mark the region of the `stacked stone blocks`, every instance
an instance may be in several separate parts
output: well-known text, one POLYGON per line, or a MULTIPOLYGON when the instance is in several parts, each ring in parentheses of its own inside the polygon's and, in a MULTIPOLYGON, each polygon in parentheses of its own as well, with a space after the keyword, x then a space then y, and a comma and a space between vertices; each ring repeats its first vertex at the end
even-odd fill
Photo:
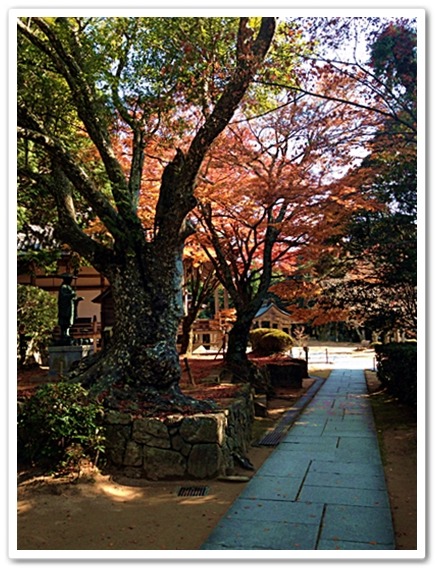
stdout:
POLYGON ((127 413, 108 412, 105 419, 106 435, 106 454, 109 465, 131 478, 155 480, 176 478, 207 479, 221 475, 225 475, 234 464, 234 454, 244 455, 250 445, 254 415, 253 397, 249 385, 240 389, 240 394, 224 409, 209 413, 189 415, 168 415, 160 418, 156 417, 140 418, 127 413))

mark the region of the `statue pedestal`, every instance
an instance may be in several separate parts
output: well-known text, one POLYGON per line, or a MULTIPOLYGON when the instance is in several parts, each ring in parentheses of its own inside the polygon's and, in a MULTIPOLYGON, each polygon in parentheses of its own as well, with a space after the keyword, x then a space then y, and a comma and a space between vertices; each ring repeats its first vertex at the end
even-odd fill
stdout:
POLYGON ((52 346, 48 348, 49 356, 49 376, 62 376, 68 372, 74 363, 79 361, 83 358, 93 353, 93 345, 77 345, 73 346, 52 346))

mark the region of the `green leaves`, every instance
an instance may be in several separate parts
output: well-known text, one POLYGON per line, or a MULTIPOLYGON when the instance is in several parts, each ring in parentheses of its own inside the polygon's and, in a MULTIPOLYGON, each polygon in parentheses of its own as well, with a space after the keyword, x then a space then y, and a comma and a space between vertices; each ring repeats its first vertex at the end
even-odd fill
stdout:
POLYGON ((52 332, 57 323, 57 303, 56 298, 49 293, 37 287, 26 285, 17 285, 17 325, 18 331, 24 329, 24 334, 29 337, 29 351, 45 351, 52 337, 52 332))
POLYGON ((97 79, 104 93, 108 95, 115 90, 128 109, 136 105, 144 114, 168 111, 176 106, 177 102, 188 105, 205 105, 205 97, 211 103, 218 95, 234 65, 235 41, 238 19, 234 18, 104 18, 90 20, 86 30, 94 56, 101 65, 97 79))
POLYGON ((68 382, 48 383, 38 389, 34 396, 30 397, 22 404, 18 418, 19 457, 26 461, 35 461, 44 462, 53 467, 58 468, 68 463, 77 463, 83 458, 95 459, 98 453, 104 450, 104 442, 102 422, 103 412, 100 405, 88 399, 87 391, 78 384, 68 382))
POLYGON ((409 97, 413 97, 416 86, 417 78, 417 62, 416 58, 417 38, 415 31, 407 24, 403 23, 391 24, 384 28, 371 47, 371 60, 375 72, 388 86, 392 90, 397 89, 399 85, 405 87, 409 97))

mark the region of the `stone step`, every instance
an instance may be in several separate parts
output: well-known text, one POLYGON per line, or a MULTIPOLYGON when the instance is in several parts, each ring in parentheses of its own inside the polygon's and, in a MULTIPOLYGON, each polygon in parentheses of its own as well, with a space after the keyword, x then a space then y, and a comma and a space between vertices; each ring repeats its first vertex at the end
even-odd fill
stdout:
POLYGON ((267 415, 267 396, 264 394, 259 394, 254 396, 254 405, 255 415, 259 417, 266 417, 267 415))

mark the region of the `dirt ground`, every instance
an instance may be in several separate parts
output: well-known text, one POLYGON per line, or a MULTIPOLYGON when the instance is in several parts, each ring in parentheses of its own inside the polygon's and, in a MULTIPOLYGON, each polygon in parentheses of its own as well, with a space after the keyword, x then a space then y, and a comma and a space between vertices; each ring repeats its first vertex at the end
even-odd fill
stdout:
MULTIPOLYGON (((121 479, 85 468, 81 475, 55 478, 24 470, 18 474, 17 503, 18 550, 197 550, 206 539, 232 503, 246 485, 246 481, 227 481, 221 480, 152 482, 121 479), (182 486, 201 486, 207 486, 206 495, 199 497, 182 497, 177 494, 182 486)), ((397 549, 406 550, 416 549, 416 467, 416 424, 411 423, 392 428, 379 429, 385 452, 385 468, 396 532, 397 549)), ((277 419, 298 399, 298 392, 271 399, 267 418, 258 419, 256 427, 259 434, 275 424, 277 419)), ((274 449, 266 447, 251 447, 247 454, 256 471, 274 449)), ((250 478, 255 472, 238 467, 237 474, 250 478)), ((22 392, 26 392, 32 385, 22 377, 21 384, 22 392)), ((376 390, 375 381, 370 377, 371 392, 376 390)))
POLYGON ((401 550, 415 550, 417 546, 417 424, 415 411, 380 393, 376 394, 378 390, 378 382, 375 373, 366 370, 367 384, 370 392, 379 440, 382 446, 383 461, 395 531, 396 549, 401 550))

